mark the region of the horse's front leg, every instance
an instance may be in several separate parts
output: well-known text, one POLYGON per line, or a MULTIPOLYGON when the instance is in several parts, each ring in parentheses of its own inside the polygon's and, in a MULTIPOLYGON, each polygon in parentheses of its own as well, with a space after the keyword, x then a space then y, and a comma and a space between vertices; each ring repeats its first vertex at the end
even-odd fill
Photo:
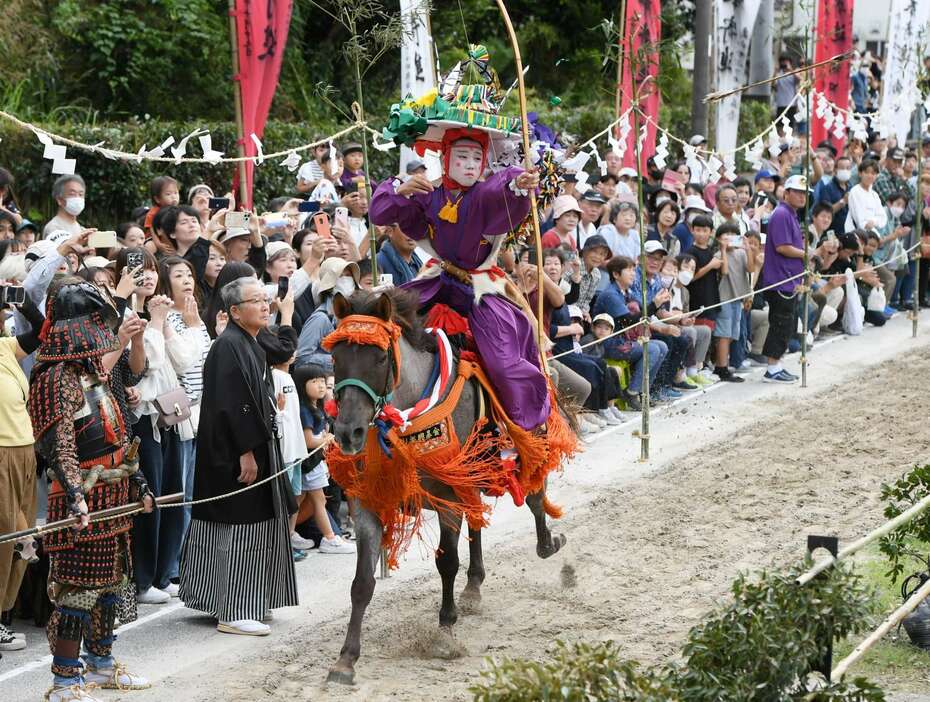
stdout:
POLYGON ((534 516, 537 536, 537 553, 540 558, 548 558, 560 550, 567 540, 563 534, 553 535, 546 521, 545 487, 536 493, 526 496, 526 502, 534 516))
POLYGON ((459 602, 464 613, 474 612, 478 610, 481 600, 480 588, 485 578, 485 571, 481 540, 481 530, 469 528, 469 566, 467 572, 467 583, 460 596, 459 602))
POLYGON ((462 516, 439 512, 440 532, 440 541, 435 560, 442 582, 442 602, 439 615, 441 628, 446 629, 450 634, 458 615, 454 595, 454 584, 459 568, 458 543, 462 516))
POLYGON ((370 602, 375 588, 375 570, 380 553, 383 527, 378 517, 353 500, 354 506, 357 547, 357 564, 356 573, 351 588, 351 596, 352 610, 345 641, 338 660, 329 672, 327 681, 345 684, 353 684, 355 679, 354 665, 360 655, 361 626, 366 609, 370 602))

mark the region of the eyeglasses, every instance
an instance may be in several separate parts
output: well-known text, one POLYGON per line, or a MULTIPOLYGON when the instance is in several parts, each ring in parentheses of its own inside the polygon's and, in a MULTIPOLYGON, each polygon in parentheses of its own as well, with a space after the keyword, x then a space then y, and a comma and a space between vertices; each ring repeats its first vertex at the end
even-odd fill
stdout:
POLYGON ((268 300, 264 296, 260 298, 254 298, 246 300, 241 300, 237 305, 251 304, 268 305, 268 300))

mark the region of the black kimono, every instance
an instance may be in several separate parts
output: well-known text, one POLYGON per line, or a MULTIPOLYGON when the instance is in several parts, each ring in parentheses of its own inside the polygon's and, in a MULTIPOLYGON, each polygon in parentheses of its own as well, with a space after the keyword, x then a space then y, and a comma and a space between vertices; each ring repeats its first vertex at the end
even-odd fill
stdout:
MULTIPOLYGON (((193 506, 190 526, 182 552, 180 597, 188 607, 213 614, 220 621, 261 620, 268 609, 298 604, 287 517, 297 508, 285 474, 276 479, 234 496, 193 506)), ((253 337, 233 322, 212 345, 203 368, 203 396, 198 434, 194 489, 194 501, 225 495, 247 487, 238 481, 241 456, 253 452, 258 468, 256 483, 283 469, 274 422, 276 413, 271 375, 262 349, 253 337)))

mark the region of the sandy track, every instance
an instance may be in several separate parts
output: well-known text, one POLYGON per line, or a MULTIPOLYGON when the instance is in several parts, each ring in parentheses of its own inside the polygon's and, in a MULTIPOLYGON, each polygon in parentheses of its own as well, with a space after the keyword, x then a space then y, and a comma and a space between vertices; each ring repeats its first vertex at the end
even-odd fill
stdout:
MULTIPOLYGON (((760 419, 731 433, 728 417, 708 414, 703 430, 720 439, 683 456, 663 471, 628 481, 621 487, 601 487, 585 506, 571 508, 559 529, 570 536, 566 550, 547 562, 535 559, 529 514, 525 530, 500 547, 486 549, 487 576, 481 612, 460 617, 455 634, 465 654, 452 661, 427 656, 438 617, 439 575, 417 578, 389 593, 377 591, 366 619, 357 686, 346 688, 321 684, 343 641, 346 613, 269 643, 262 656, 233 664, 226 686, 196 699, 236 700, 465 700, 487 655, 543 657, 553 638, 620 641, 629 657, 652 663, 675 654, 688 628, 725 595, 738 570, 782 564, 801 555, 806 533, 836 533, 850 539, 881 520, 878 499, 880 483, 897 475, 914 462, 930 458, 930 438, 923 425, 930 404, 914 380, 930 372, 930 361, 923 352, 917 359, 889 361, 870 370, 863 379, 828 388, 815 395, 795 393, 753 403, 752 414, 760 419)), ((584 470, 587 457, 574 470, 584 470)))

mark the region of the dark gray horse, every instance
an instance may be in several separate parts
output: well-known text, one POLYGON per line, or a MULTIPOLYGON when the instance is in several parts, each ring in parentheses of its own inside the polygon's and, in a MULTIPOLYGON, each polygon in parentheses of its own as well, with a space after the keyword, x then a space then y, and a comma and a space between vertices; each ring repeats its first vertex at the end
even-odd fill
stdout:
MULTIPOLYGON (((393 405, 402 408, 411 407, 418 401, 429 378, 436 348, 436 340, 424 331, 416 315, 417 297, 396 289, 380 295, 357 291, 349 301, 337 295, 334 301, 334 312, 339 319, 352 315, 366 315, 397 323, 403 331, 400 346, 402 373, 394 393, 393 405)), ((345 641, 338 660, 329 672, 328 681, 352 684, 355 677, 354 664, 359 659, 362 621, 375 587, 375 570, 379 557, 383 526, 378 516, 356 500, 354 506, 357 543, 357 567, 351 590, 352 612, 345 641)), ((375 346, 338 343, 332 349, 336 383, 350 378, 362 381, 377 394, 388 395, 394 384, 394 364, 389 352, 375 346)), ((458 545, 462 515, 439 509, 440 541, 435 561, 442 580, 442 600, 439 616, 440 628, 450 636, 458 615, 454 594, 454 583, 459 567, 458 545)), ((374 400, 358 386, 342 387, 338 397, 339 409, 334 432, 342 453, 355 456, 364 449, 375 411, 374 400)), ((544 558, 554 555, 566 542, 564 535, 553 536, 547 524, 543 504, 544 490, 527 496, 526 501, 535 518, 538 556, 544 558)), ((481 545, 481 531, 469 529, 470 559, 466 584, 460 599, 475 605, 481 600, 480 587, 485 577, 481 545)), ((463 442, 471 433, 479 416, 478 386, 472 381, 467 383, 452 416, 456 431, 463 442)), ((446 501, 458 502, 455 492, 447 485, 421 474, 421 484, 430 495, 446 501)))

